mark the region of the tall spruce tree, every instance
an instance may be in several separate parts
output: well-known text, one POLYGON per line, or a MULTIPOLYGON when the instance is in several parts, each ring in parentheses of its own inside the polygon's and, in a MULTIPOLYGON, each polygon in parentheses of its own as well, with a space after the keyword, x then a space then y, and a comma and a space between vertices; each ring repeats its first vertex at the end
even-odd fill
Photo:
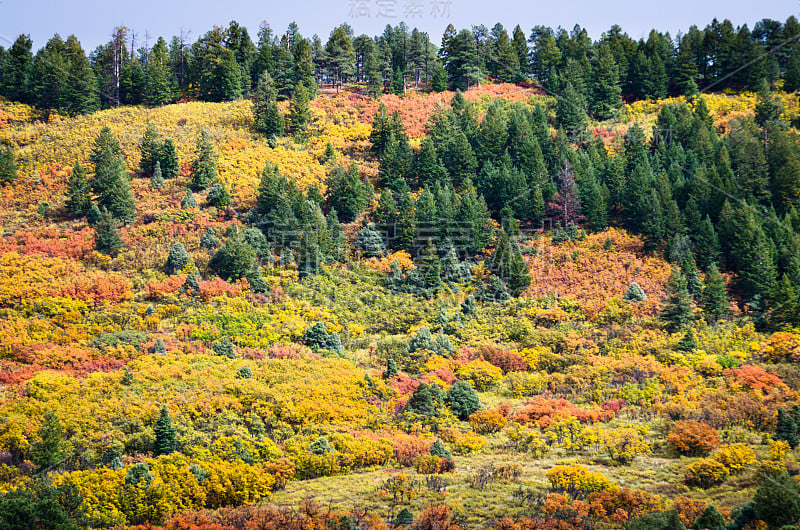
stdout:
POLYGON ((195 157, 191 167, 191 179, 192 187, 196 190, 200 190, 205 189, 212 185, 217 179, 217 154, 211 142, 210 135, 205 128, 198 137, 195 149, 195 157))
POLYGON ((692 299, 687 289, 687 283, 685 278, 678 268, 673 268, 667 288, 667 297, 661 310, 660 316, 665 325, 665 329, 671 333, 684 330, 694 320, 692 299))
POLYGON ((68 212, 78 215, 86 215, 91 207, 91 186, 82 165, 78 161, 73 168, 68 181, 67 198, 66 207, 68 212))
POLYGON ((154 456, 169 455, 177 450, 176 431, 172 425, 172 421, 168 410, 165 403, 161 408, 154 427, 155 440, 153 448, 153 452, 154 456))

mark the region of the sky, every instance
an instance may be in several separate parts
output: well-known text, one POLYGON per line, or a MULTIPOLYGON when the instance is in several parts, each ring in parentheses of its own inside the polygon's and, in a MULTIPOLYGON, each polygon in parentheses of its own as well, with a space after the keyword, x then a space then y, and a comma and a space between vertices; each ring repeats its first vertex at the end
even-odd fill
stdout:
POLYGON ((693 25, 703 27, 714 18, 731 20, 735 26, 746 24, 752 29, 754 23, 766 17, 782 21, 791 15, 800 16, 800 0, 729 1, 679 0, 648 2, 625 0, 530 0, 523 2, 504 0, 288 0, 278 1, 231 0, 197 0, 191 1, 139 0, 132 2, 85 0, 0 0, 0 46, 8 47, 20 33, 30 34, 36 51, 54 34, 76 35, 87 52, 108 41, 114 26, 126 25, 137 34, 137 48, 149 32, 151 45, 159 35, 169 39, 184 29, 191 43, 215 25, 226 26, 232 19, 247 27, 254 42, 260 22, 267 21, 276 33, 283 33, 290 22, 296 21, 303 36, 319 35, 324 42, 332 29, 342 23, 348 23, 357 35, 363 33, 373 36, 381 33, 387 24, 396 25, 401 21, 428 33, 437 45, 448 22, 459 29, 482 23, 490 28, 499 21, 510 30, 519 24, 527 36, 534 25, 571 28, 576 24, 585 27, 594 40, 614 24, 618 24, 633 38, 645 37, 651 28, 669 32, 673 37, 693 25))

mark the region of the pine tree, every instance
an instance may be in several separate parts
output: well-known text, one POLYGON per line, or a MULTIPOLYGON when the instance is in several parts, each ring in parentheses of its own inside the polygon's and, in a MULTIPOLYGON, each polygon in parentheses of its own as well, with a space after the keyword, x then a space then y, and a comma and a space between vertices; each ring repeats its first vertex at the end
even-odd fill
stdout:
POLYGON ((518 248, 513 248, 508 235, 505 231, 501 229, 497 237, 497 245, 494 252, 490 258, 489 269, 492 273, 507 283, 509 290, 513 296, 517 296, 523 292, 531 283, 531 278, 528 269, 527 264, 518 248))
POLYGON ((703 284, 700 279, 694 259, 691 253, 689 252, 684 257, 681 264, 681 272, 686 279, 687 289, 689 293, 696 302, 702 293, 703 289, 703 284))
POLYGON ((140 143, 140 151, 141 155, 140 162, 140 172, 144 177, 152 176, 155 168, 155 165, 160 159, 162 144, 159 140, 159 135, 158 131, 153 123, 148 122, 145 132, 140 143))
POLYGON ((218 183, 212 187, 212 188, 208 193, 206 199, 208 207, 209 206, 215 207, 219 209, 230 207, 232 203, 230 195, 224 184, 218 183))
POLYGON ((13 183, 17 177, 17 166, 14 152, 11 146, 0 146, 0 183, 6 184, 7 183, 13 183))
POLYGON ((53 469, 58 466, 63 462, 65 456, 64 451, 64 435, 63 428, 59 419, 52 410, 48 410, 44 414, 39 428, 37 432, 37 436, 31 447, 31 460, 37 467, 37 472, 41 473, 53 469))
POLYGON ((726 530, 726 525, 725 520, 723 516, 714 506, 709 504, 695 521, 692 528, 699 530, 726 530))
POLYGON ((463 421, 466 421, 472 413, 481 409, 482 405, 478 395, 470 382, 465 380, 460 380, 450 387, 448 394, 447 402, 454 415, 463 421))
POLYGON ((167 260, 165 264, 165 271, 169 276, 177 273, 184 269, 191 261, 191 257, 181 242, 176 242, 170 249, 167 260))
POLYGON ((798 427, 791 415, 787 413, 785 409, 782 407, 778 409, 776 430, 774 438, 777 440, 782 440, 788 443, 793 450, 800 442, 798 438, 798 427))
POLYGON ((585 108, 585 100, 579 91, 569 81, 558 99, 556 106, 556 122, 559 127, 572 132, 582 132, 588 121, 585 108))
POLYGON ((622 105, 621 92, 619 81, 619 69, 609 48, 601 45, 594 64, 593 73, 594 77, 593 90, 592 111, 601 120, 612 118, 622 105))
POLYGON ((293 90, 290 102, 290 109, 288 118, 291 125, 291 131, 298 136, 304 134, 307 125, 311 117, 311 113, 309 103, 309 96, 305 86, 299 85, 293 90))
POLYGON ((95 141, 93 150, 89 158, 95 167, 95 174, 92 183, 92 188, 97 197, 98 207, 107 209, 115 219, 125 222, 131 222, 135 216, 135 206, 133 196, 130 190, 128 178, 118 141, 112 136, 109 126, 104 126, 95 141))
POLYGON ((776 121, 779 117, 782 111, 780 103, 777 102, 766 80, 763 80, 758 93, 758 98, 755 110, 755 114, 754 118, 757 124, 764 127, 770 122, 776 121))
POLYGON ((102 209, 99 221, 94 226, 95 236, 95 249, 99 252, 115 257, 124 244, 120 235, 117 229, 117 222, 108 210, 102 209))
POLYGON ((253 101, 254 129, 268 138, 274 136, 279 136, 283 135, 284 129, 283 117, 280 112, 276 102, 276 93, 269 73, 265 73, 263 78, 259 82, 253 101))
POLYGON ((786 92, 794 92, 800 89, 800 51, 795 46, 789 58, 784 76, 784 83, 783 90, 786 92))
POLYGON ((187 188, 186 192, 180 203, 180 206, 182 209, 195 208, 197 207, 197 203, 195 199, 191 189, 187 188))
POLYGON ((154 189, 158 189, 162 187, 165 183, 162 172, 161 168, 161 164, 159 160, 157 160, 154 167, 153 174, 150 180, 151 186, 154 189))
POLYGON ((383 255, 386 249, 383 238, 380 233, 376 230, 374 225, 370 223, 362 228, 359 232, 353 246, 362 251, 365 257, 378 257, 383 255))
POLYGON ((245 242, 242 238, 237 235, 227 239, 223 245, 212 257, 209 261, 208 268, 224 279, 234 279, 247 278, 255 266, 255 253, 252 247, 245 242))
POLYGON ((195 190, 200 190, 205 189, 212 185, 217 179, 217 155, 210 138, 208 131, 204 129, 198 138, 195 150, 195 158, 192 163, 190 176, 192 185, 195 190))
POLYGON ((326 202, 330 207, 335 208, 342 221, 348 223, 354 221, 361 213, 367 205, 369 198, 365 182, 361 178, 357 167, 354 162, 349 168, 339 167, 334 168, 326 180, 327 192, 326 202))
POLYGON ((725 282, 716 265, 713 262, 709 267, 707 272, 705 285, 701 296, 703 311, 712 323, 725 318, 728 314, 729 310, 729 299, 726 290, 725 282))
POLYGON ((174 143, 172 139, 168 138, 162 142, 159 154, 159 161, 163 177, 166 179, 178 177, 179 171, 179 161, 174 143))
POLYGON ((86 176, 86 173, 82 165, 78 162, 73 167, 72 172, 68 180, 68 184, 67 195, 68 199, 65 205, 69 212, 78 215, 86 215, 91 207, 91 186, 86 176))
POLYGON ((647 296, 641 287, 637 282, 632 282, 625 292, 622 299, 628 302, 635 303, 647 300, 647 296))
POLYGON ((386 368, 382 375, 383 379, 390 379, 398 376, 398 371, 397 367, 396 362, 391 356, 387 360, 386 368))
POLYGON ((671 333, 683 330, 690 324, 693 319, 693 307, 691 297, 687 289, 686 280, 677 268, 673 268, 667 289, 667 296, 661 311, 660 316, 665 325, 665 329, 671 333))
POLYGON ((154 456, 158 456, 171 454, 177 450, 176 432, 173 426, 166 404, 163 404, 160 410, 159 416, 154 427, 155 440, 153 448, 153 452, 154 456))

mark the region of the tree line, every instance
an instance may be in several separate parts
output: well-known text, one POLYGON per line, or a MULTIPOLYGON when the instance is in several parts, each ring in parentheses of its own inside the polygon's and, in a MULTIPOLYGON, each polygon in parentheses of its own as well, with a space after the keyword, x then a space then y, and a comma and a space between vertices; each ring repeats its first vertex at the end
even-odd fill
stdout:
POLYGON ((499 22, 490 29, 483 25, 458 30, 449 24, 438 47, 426 33, 402 23, 386 27, 381 36, 356 35, 347 23, 333 28, 325 44, 319 36, 304 37, 294 22, 281 35, 262 22, 254 42, 247 29, 233 20, 227 27, 216 26, 191 44, 184 33, 170 39, 143 37, 125 27, 115 27, 110 40, 87 54, 74 34, 65 39, 57 34, 34 54, 31 38, 23 34, 7 49, 0 47, 0 96, 71 115, 127 104, 164 105, 187 97, 211 102, 232 100, 248 96, 268 73, 279 99, 288 99, 301 85, 313 99, 319 84, 340 87, 346 83, 360 83, 373 95, 391 91, 401 94, 411 85, 436 90, 470 88, 488 77, 506 82, 532 81, 582 107, 597 119, 609 119, 624 101, 695 93, 699 90, 757 89, 762 81, 774 82, 782 77, 786 91, 800 89, 800 23, 791 15, 785 22, 763 19, 750 28, 715 19, 703 29, 694 26, 675 37, 653 29, 645 39, 634 40, 616 24, 595 41, 578 24, 571 30, 535 25, 527 35, 519 24, 510 32, 499 22))

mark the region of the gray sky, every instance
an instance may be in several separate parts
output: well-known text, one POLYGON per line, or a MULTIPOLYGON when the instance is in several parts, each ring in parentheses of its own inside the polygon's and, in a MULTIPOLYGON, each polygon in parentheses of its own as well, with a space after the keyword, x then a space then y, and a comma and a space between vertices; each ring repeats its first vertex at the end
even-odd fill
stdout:
POLYGON ((168 40, 182 28, 190 32, 191 43, 216 24, 226 26, 232 19, 247 27, 254 42, 260 21, 266 20, 278 34, 282 32, 292 20, 297 22, 304 37, 318 33, 324 42, 333 27, 343 22, 350 24, 356 33, 379 34, 387 24, 397 25, 403 19, 411 28, 416 27, 429 33, 433 42, 439 45, 443 29, 451 22, 458 29, 484 23, 489 28, 499 21, 510 30, 519 23, 527 36, 534 25, 571 28, 575 23, 583 25, 595 39, 616 22, 634 39, 645 36, 652 27, 674 35, 694 24, 702 28, 714 18, 729 19, 737 26, 746 23, 751 29, 758 20, 769 18, 783 21, 790 15, 800 13, 800 0, 733 1, 677 0, 654 2, 623 0, 532 0, 525 2, 498 0, 298 0, 293 1, 213 0, 177 1, 138 0, 133 2, 78 0, 56 2, 52 0, 0 0, 0 45, 7 47, 19 33, 30 33, 36 49, 41 48, 56 31, 64 37, 74 32, 88 52, 107 40, 116 25, 126 25, 137 33, 137 48, 148 31, 152 37, 163 36, 168 40))

